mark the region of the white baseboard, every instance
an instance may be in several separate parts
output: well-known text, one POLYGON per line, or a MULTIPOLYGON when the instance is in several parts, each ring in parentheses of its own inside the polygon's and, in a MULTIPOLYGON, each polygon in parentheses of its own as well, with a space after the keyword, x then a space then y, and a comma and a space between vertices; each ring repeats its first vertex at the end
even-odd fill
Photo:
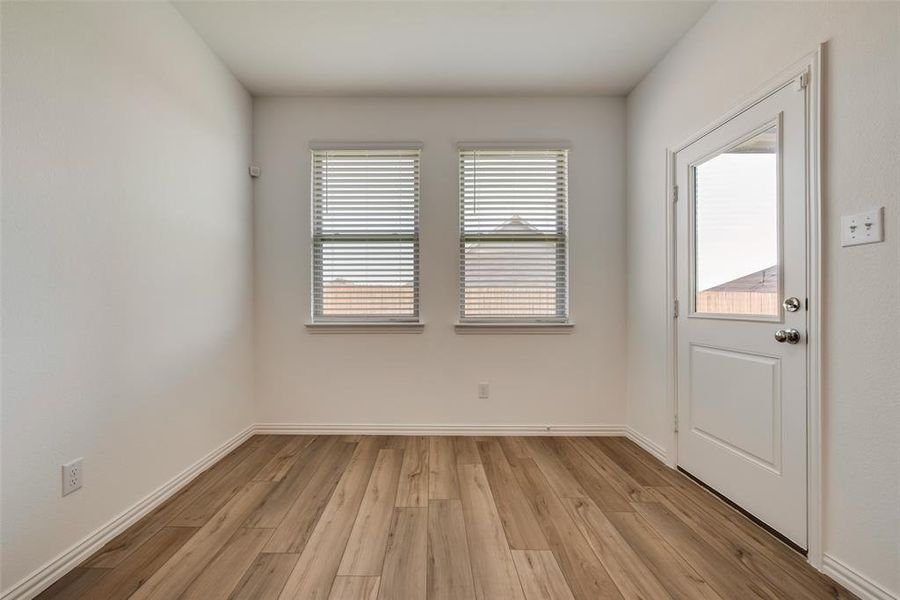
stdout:
POLYGON ((30 600, 89 557, 117 535, 149 513, 190 482, 198 475, 254 434, 254 426, 250 426, 231 438, 141 500, 105 524, 28 576, 0 594, 0 600, 30 600))
POLYGON ((827 575, 863 600, 900 600, 900 596, 889 591, 844 563, 826 554, 823 557, 823 573, 827 575))
POLYGON ((626 426, 624 432, 627 437, 662 462, 667 465, 669 464, 665 449, 642 434, 631 427, 626 426))
POLYGON ((262 434, 325 434, 360 435, 447 435, 470 436, 548 436, 556 435, 577 436, 618 436, 625 435, 625 427, 621 425, 503 425, 423 424, 318 424, 296 423, 261 423, 256 425, 255 432, 262 434))
MULTIPOLYGON (((314 434, 423 435, 509 435, 626 436, 660 460, 666 463, 665 450, 632 428, 621 425, 443 425, 263 423, 251 426, 240 432, 143 499, 1 594, 0 600, 30 600, 86 559, 117 535, 159 506, 198 475, 254 434, 314 434)), ((826 554, 823 561, 823 572, 864 600, 900 600, 900 598, 840 561, 826 554)))

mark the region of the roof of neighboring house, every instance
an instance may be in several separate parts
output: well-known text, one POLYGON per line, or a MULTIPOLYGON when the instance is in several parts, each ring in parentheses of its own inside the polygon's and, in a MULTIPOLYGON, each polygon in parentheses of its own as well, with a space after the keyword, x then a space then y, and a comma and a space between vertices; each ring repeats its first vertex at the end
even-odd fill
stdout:
POLYGON ((521 232, 525 231, 529 232, 536 231, 536 227, 532 225, 526 220, 517 215, 513 215, 511 218, 495 229, 496 232, 521 232))
POLYGON ((777 264, 767 268, 744 276, 703 291, 705 292, 744 292, 773 293, 777 292, 777 264))
MULTIPOLYGON (((514 215, 489 232, 492 234, 506 234, 529 233, 538 231, 538 229, 526 220, 517 215, 514 215)), ((474 250, 480 246, 480 242, 473 242, 468 245, 466 252, 474 250)), ((481 233, 489 233, 487 232, 478 232, 481 233)))

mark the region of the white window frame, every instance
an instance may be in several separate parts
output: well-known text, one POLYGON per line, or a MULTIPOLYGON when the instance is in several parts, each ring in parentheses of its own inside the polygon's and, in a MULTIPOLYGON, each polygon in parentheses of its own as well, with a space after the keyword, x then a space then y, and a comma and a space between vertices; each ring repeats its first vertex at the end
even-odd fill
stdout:
POLYGON ((457 333, 544 333, 567 332, 573 328, 569 304, 571 279, 570 246, 568 219, 569 198, 568 187, 570 144, 564 141, 502 142, 461 142, 457 145, 460 182, 458 204, 459 215, 458 294, 458 320, 455 325, 457 333), (535 235, 532 239, 513 240, 513 236, 466 233, 464 220, 463 155, 474 151, 506 151, 512 153, 519 151, 538 151, 563 154, 565 162, 565 178, 562 184, 563 196, 562 232, 556 235, 550 234, 535 235), (564 257, 558 268, 563 271, 563 284, 557 291, 558 296, 561 290, 562 298, 557 297, 557 302, 562 304, 558 316, 528 316, 504 317, 494 316, 474 317, 465 315, 465 244, 476 239, 498 241, 525 242, 537 240, 562 241, 564 248, 564 257))
POLYGON ((403 331, 417 332, 422 330, 420 299, 419 255, 420 251, 420 177, 422 144, 418 142, 314 142, 309 145, 310 154, 310 321, 305 324, 308 329, 340 333, 403 331), (414 203, 414 230, 408 234, 365 232, 356 233, 324 234, 319 231, 320 218, 317 214, 316 183, 316 157, 326 152, 373 153, 392 151, 405 151, 416 152, 417 168, 414 203), (413 243, 413 315, 341 315, 331 316, 323 315, 317 300, 321 298, 322 277, 321 265, 317 264, 318 250, 325 241, 341 241, 361 243, 370 242, 401 241, 413 243))

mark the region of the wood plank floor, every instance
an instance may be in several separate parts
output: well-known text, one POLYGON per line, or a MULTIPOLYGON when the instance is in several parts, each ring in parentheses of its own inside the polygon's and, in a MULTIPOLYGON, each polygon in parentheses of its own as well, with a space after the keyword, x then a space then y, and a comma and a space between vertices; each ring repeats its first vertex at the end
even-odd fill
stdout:
POLYGON ((711 494, 624 438, 555 438, 308 436, 254 436, 40 595, 40 599, 203 599, 535 600, 662 599, 700 598, 709 600, 854 598, 851 594, 807 565, 806 560, 711 494))

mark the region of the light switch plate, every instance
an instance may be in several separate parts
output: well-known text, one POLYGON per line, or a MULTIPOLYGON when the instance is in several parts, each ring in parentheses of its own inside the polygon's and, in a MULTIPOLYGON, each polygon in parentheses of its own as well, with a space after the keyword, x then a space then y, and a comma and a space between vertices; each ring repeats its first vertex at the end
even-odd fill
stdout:
POLYGON ((843 216, 841 220, 841 242, 843 247, 882 242, 884 238, 883 223, 883 207, 852 215, 843 216))

